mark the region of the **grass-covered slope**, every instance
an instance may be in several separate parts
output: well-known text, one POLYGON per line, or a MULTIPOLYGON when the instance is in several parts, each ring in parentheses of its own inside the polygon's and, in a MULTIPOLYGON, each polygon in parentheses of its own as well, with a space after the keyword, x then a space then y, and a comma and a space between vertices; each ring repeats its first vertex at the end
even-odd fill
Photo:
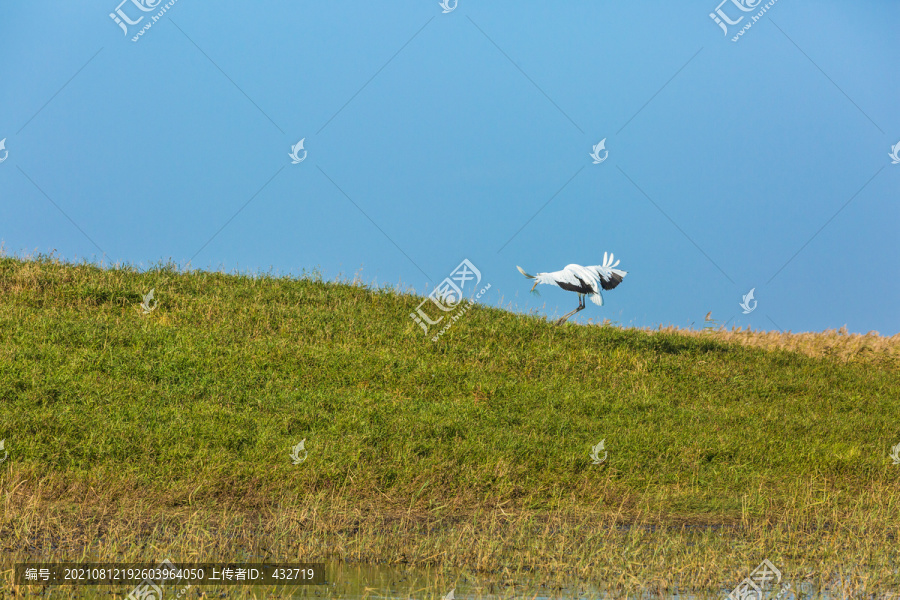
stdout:
POLYGON ((205 505, 236 510, 268 510, 324 497, 364 511, 419 510, 587 511, 629 518, 709 522, 788 521, 819 516, 856 524, 897 522, 900 469, 888 456, 892 445, 900 443, 900 376, 891 360, 839 360, 720 341, 716 334, 655 333, 604 326, 553 325, 542 319, 478 305, 471 308, 435 343, 409 317, 422 299, 391 290, 317 280, 238 276, 163 268, 147 272, 0 257, 0 433, 10 457, 0 465, 0 491, 8 496, 2 529, 12 531, 29 494, 60 504, 139 502, 162 509, 205 505), (593 465, 588 452, 603 438, 609 455, 602 465, 593 465), (290 449, 304 437, 308 459, 292 465, 290 449), (159 308, 144 315, 138 305, 152 287, 159 308))
POLYGON ((383 491, 395 499, 473 503, 511 500, 532 507, 549 507, 562 496, 593 505, 613 489, 636 500, 649 494, 665 496, 661 510, 717 514, 738 512, 741 498, 765 483, 772 496, 793 488, 798 477, 823 476, 846 487, 900 482, 900 469, 890 469, 889 446, 900 441, 900 379, 896 370, 722 344, 713 339, 604 327, 552 326, 541 319, 478 306, 469 310, 438 342, 431 342, 410 317, 420 298, 340 283, 162 271, 144 273, 4 259, 0 264, 0 402, 0 431, 12 456, 8 468, 82 477, 99 470, 157 488, 203 488, 237 498, 258 486, 304 492, 330 488, 373 497, 383 491), (589 457, 590 447, 605 438, 610 457, 604 467, 595 467, 589 457), (288 453, 304 437, 309 456, 302 466, 293 466, 288 453), (143 294, 153 288, 160 307, 146 316, 139 308, 143 294))

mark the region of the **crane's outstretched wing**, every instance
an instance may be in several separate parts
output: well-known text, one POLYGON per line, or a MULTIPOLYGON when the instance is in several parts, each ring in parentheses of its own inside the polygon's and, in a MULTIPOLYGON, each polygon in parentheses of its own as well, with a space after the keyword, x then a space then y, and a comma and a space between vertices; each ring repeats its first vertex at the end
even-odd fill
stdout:
POLYGON ((614 268, 621 262, 619 260, 613 263, 614 255, 604 252, 604 261, 602 265, 588 267, 599 274, 601 287, 605 290, 609 290, 614 288, 619 285, 627 274, 627 271, 614 268))
POLYGON ((520 267, 516 267, 525 277, 535 280, 532 290, 539 284, 544 284, 555 285, 565 290, 586 294, 593 293, 596 289, 596 282, 598 279, 596 272, 587 269, 578 265, 568 265, 565 269, 558 271, 533 275, 527 273, 520 267))

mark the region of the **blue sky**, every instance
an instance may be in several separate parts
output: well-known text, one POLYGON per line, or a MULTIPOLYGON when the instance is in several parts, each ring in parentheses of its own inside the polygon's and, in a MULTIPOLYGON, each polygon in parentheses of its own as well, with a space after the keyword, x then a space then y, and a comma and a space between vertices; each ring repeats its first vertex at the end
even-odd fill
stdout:
POLYGON ((167 3, 111 0, 67 3, 8 2, 1 5, 0 118, 0 237, 7 253, 55 252, 64 259, 149 265, 170 259, 193 268, 298 274, 318 268, 326 278, 359 274, 368 283, 404 285, 426 294, 466 258, 492 287, 479 302, 554 316, 576 306, 574 294, 546 287, 535 297, 515 266, 534 272, 558 270, 569 263, 599 264, 608 250, 630 274, 599 308, 590 303, 575 321, 610 319, 626 326, 701 325, 708 310, 721 322, 769 330, 815 331, 847 325, 851 332, 899 332, 900 168, 888 155, 900 139, 900 84, 896 62, 900 4, 779 0, 766 9, 766 2, 728 0, 717 7, 733 22, 726 34, 712 19, 717 0, 688 3, 469 1, 444 14, 437 0, 409 3, 175 1, 136 42, 131 39, 167 3), (293 165, 288 153, 302 137, 307 158, 293 165), (596 165, 588 154, 602 138, 609 155, 596 165), (738 305, 752 287, 757 305, 748 315, 738 305), (133 22, 125 32, 109 16, 118 9, 133 22), (734 34, 766 10, 735 42, 734 34))

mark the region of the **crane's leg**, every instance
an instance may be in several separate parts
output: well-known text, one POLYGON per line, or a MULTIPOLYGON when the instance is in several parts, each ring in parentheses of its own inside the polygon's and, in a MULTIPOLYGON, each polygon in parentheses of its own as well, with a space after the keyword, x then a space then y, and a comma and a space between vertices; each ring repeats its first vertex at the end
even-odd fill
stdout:
POLYGON ((579 294, 579 304, 576 308, 565 315, 559 319, 555 324, 560 325, 573 315, 585 308, 584 297, 583 295, 579 294))

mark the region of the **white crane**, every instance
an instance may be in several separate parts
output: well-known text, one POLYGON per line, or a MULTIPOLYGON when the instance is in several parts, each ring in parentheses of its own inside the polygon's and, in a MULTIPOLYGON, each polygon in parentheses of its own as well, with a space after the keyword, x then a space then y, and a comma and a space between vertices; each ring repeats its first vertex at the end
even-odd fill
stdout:
POLYGON ((605 253, 603 264, 596 266, 583 266, 575 264, 569 264, 562 270, 554 272, 530 275, 517 265, 517 269, 526 277, 535 280, 532 290, 539 284, 555 284, 564 290, 577 292, 579 299, 579 306, 559 319, 556 324, 560 325, 573 315, 585 308, 585 296, 590 295, 592 302, 599 306, 603 305, 603 300, 600 289, 609 290, 615 288, 627 274, 625 270, 615 269, 620 261, 613 263, 614 255, 605 253))

